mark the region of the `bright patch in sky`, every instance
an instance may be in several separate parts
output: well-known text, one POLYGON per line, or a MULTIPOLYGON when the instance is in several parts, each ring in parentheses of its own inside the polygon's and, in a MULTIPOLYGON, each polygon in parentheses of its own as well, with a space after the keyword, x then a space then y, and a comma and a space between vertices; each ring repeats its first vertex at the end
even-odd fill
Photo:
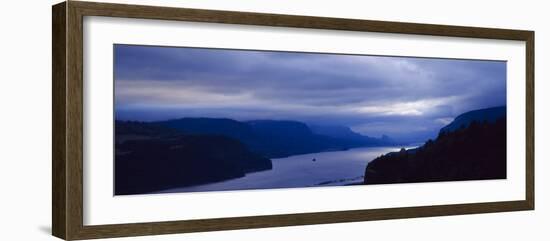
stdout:
POLYGON ((269 119, 302 121, 311 124, 345 125, 366 135, 379 136, 385 134, 395 138, 421 139, 436 135, 441 127, 449 123, 458 115, 471 110, 506 105, 506 62, 500 61, 371 56, 238 50, 115 45, 115 111, 117 119, 145 121, 187 117, 220 117, 241 120, 269 119))

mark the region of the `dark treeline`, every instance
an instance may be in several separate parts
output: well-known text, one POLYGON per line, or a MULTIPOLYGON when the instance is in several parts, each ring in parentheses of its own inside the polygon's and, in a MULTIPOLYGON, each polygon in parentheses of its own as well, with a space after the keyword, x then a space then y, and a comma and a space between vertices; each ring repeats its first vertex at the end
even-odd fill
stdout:
POLYGON ((411 183, 420 182, 452 181, 494 179, 501 179, 506 178, 506 118, 504 117, 491 122, 485 121, 473 121, 468 125, 451 132, 442 130, 436 140, 429 140, 421 147, 409 150, 403 149, 399 152, 389 153, 377 158, 368 164, 365 173, 365 184, 411 183))
MULTIPOLYGON (((229 119, 201 118, 183 118, 174 120, 154 122, 115 121, 115 195, 151 193, 168 189, 209 183, 242 177, 251 172, 267 170, 272 168, 271 158, 277 158, 301 154, 368 146, 393 145, 394 141, 387 137, 373 138, 356 133, 346 127, 309 126, 304 123, 293 121, 266 120, 241 122, 229 119)), ((385 154, 377 158, 368 164, 365 170, 364 184, 378 184, 496 179, 506 178, 506 107, 496 107, 480 110, 470 111, 459 116, 451 123, 442 129, 435 140, 430 140, 418 148, 385 154)))
POLYGON ((186 186, 218 181, 241 177, 250 172, 272 169, 272 165, 270 160, 259 155, 251 152, 241 143, 231 138, 219 135, 200 135, 182 134, 169 128, 144 123, 130 122, 116 122, 115 187, 115 195, 147 193, 172 188, 186 186))
POLYGON ((247 173, 272 169, 271 158, 277 158, 300 154, 319 152, 330 150, 343 150, 355 147, 389 144, 392 140, 387 137, 379 139, 361 135, 346 128, 328 129, 324 127, 316 127, 316 131, 327 133, 322 135, 312 131, 306 124, 295 121, 283 121, 267 120, 243 122, 220 118, 184 118, 166 121, 152 122, 115 121, 115 195, 147 193, 180 187, 209 183, 242 177, 247 173))

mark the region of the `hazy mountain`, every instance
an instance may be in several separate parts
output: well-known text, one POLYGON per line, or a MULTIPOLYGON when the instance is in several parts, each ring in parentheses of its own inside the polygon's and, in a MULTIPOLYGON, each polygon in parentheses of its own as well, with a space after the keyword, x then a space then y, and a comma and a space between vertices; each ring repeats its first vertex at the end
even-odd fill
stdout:
POLYGON ((330 125, 308 125, 314 133, 331 137, 343 140, 351 141, 357 144, 366 145, 371 145, 375 146, 378 145, 393 145, 397 143, 389 137, 384 135, 380 138, 375 138, 360 134, 354 131, 350 128, 346 126, 330 125))
POLYGON ((362 135, 353 131, 348 127, 344 126, 332 125, 309 125, 309 126, 314 133, 318 134, 332 137, 336 138, 352 140, 362 140, 370 137, 362 135))
POLYGON ((268 158, 279 158, 293 155, 311 153, 332 150, 342 150, 355 147, 387 145, 392 143, 389 138, 381 139, 372 138, 355 133, 346 127, 340 127, 341 134, 336 129, 322 132, 323 128, 319 127, 316 134, 307 124, 301 122, 288 120, 256 120, 244 122, 221 118, 182 118, 180 119, 156 122, 151 122, 151 124, 172 128, 187 134, 212 134, 221 135, 235 139, 243 143, 252 151, 268 158))
POLYGON ((310 136, 314 135, 313 133, 307 125, 301 122, 296 121, 282 120, 254 120, 245 122, 258 134, 262 136, 281 137, 297 137, 310 136))

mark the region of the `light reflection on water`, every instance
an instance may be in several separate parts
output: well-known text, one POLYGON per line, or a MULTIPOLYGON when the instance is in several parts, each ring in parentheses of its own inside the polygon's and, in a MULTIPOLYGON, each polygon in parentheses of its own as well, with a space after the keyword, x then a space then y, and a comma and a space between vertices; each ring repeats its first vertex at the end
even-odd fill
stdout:
MULTIPOLYGON (((315 153, 301 155, 297 155, 284 158, 272 159, 273 169, 264 171, 247 174, 245 177, 207 184, 178 188, 162 191, 162 193, 183 192, 219 191, 234 190, 257 189, 280 188, 304 187, 319 186, 339 186, 362 182, 365 169, 368 163, 380 155, 390 152, 399 151, 402 147, 367 147, 363 148, 356 148, 343 151, 338 151, 315 153)), ((404 147, 407 148, 413 148, 414 146, 404 147)))

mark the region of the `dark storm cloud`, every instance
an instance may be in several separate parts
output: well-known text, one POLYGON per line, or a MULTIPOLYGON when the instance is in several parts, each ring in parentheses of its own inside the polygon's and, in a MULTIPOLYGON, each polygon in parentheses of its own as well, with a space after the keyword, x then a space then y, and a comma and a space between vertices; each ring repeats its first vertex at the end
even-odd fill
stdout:
POLYGON ((174 118, 188 116, 226 117, 240 119, 293 119, 309 122, 347 125, 365 134, 405 136, 409 133, 433 134, 456 115, 470 110, 506 104, 506 62, 484 61, 324 54, 210 49, 115 45, 115 89, 117 118, 148 120, 174 118))

